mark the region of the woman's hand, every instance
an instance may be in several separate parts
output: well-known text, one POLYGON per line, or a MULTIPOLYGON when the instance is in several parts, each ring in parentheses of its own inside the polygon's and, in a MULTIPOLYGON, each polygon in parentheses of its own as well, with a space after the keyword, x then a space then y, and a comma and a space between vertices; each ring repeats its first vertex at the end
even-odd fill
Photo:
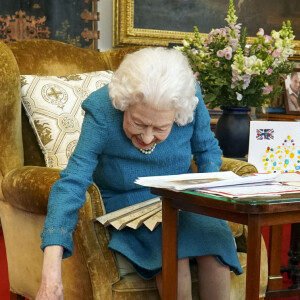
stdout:
POLYGON ((36 297, 36 300, 63 300, 63 289, 61 271, 62 257, 63 251, 63 247, 55 245, 56 246, 49 246, 45 248, 44 254, 44 258, 42 276, 42 280, 40 288, 36 297))

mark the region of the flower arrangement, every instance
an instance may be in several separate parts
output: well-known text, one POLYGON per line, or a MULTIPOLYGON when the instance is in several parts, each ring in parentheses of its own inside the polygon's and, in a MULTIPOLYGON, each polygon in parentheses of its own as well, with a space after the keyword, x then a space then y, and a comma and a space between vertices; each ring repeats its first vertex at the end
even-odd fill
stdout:
POLYGON ((226 20, 228 25, 223 28, 217 29, 212 29, 210 33, 205 38, 200 34, 196 25, 194 28, 194 36, 191 38, 186 37, 183 42, 183 47, 175 47, 181 51, 188 59, 197 79, 200 83, 202 90, 204 99, 209 108, 214 108, 218 106, 245 107, 260 107, 268 103, 270 99, 274 99, 280 95, 282 91, 282 83, 287 74, 291 73, 293 69, 293 63, 287 59, 296 52, 292 49, 296 46, 292 43, 294 36, 290 21, 284 22, 280 31, 273 30, 270 36, 265 34, 262 28, 258 30, 256 40, 250 45, 246 45, 247 33, 246 27, 241 31, 241 24, 237 22, 236 12, 233 4, 233 0, 229 0, 229 8, 226 20))

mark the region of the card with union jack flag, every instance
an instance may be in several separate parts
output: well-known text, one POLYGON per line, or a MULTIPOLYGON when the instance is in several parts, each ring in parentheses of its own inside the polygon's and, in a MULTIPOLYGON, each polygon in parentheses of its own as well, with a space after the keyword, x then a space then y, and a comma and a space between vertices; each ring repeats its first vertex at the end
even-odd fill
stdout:
POLYGON ((250 124, 249 150, 248 157, 248 162, 254 164, 258 170, 259 173, 281 173, 300 172, 300 122, 270 121, 251 121, 250 124))
POLYGON ((274 138, 274 129, 256 129, 256 139, 259 140, 264 140, 262 139, 269 140, 273 140, 274 138))

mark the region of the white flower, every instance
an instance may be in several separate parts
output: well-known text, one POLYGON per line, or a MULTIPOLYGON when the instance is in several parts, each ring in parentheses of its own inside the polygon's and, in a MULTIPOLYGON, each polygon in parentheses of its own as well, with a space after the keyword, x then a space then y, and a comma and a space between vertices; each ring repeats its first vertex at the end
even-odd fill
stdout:
POLYGON ((238 102, 239 101, 243 100, 242 99, 242 94, 241 94, 237 92, 236 93, 238 102))
POLYGON ((279 32, 278 32, 274 30, 272 30, 271 35, 273 38, 277 40, 278 39, 280 39, 280 35, 279 32))
POLYGON ((184 47, 188 47, 189 45, 189 43, 185 40, 183 40, 183 45, 184 47))
POLYGON ((191 52, 195 55, 199 54, 198 53, 198 50, 196 49, 191 49, 191 52))
POLYGON ((181 46, 174 46, 174 50, 175 49, 179 51, 183 51, 183 47, 181 46))

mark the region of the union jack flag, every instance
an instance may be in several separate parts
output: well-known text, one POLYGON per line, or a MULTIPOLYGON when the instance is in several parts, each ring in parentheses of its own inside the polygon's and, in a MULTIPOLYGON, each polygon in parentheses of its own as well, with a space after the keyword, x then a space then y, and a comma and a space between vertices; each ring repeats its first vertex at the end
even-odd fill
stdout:
POLYGON ((256 139, 259 140, 273 140, 274 138, 274 130, 272 129, 257 129, 256 132, 256 139))

